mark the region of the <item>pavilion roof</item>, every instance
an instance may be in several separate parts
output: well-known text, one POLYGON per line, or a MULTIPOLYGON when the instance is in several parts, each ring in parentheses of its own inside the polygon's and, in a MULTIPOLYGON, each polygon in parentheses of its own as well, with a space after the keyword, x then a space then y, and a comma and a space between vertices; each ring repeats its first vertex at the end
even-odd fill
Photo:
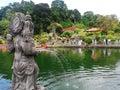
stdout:
POLYGON ((65 28, 61 31, 63 32, 66 31, 75 31, 75 27, 70 27, 69 28, 65 28))
POLYGON ((99 28, 91 28, 85 31, 86 32, 97 32, 102 30, 99 28))

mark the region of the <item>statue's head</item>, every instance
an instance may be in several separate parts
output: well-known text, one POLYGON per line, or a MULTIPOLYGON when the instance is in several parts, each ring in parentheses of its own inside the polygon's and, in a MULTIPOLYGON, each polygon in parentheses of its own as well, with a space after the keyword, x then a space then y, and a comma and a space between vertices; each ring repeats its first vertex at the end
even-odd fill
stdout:
POLYGON ((11 34, 7 34, 7 37, 6 37, 8 41, 11 41, 13 38, 11 34))
POLYGON ((32 19, 30 15, 26 15, 25 19, 26 17, 26 22, 27 20, 32 21, 32 19))
POLYGON ((9 31, 8 32, 14 36, 15 36, 21 33, 21 32, 23 28, 25 19, 25 15, 22 13, 19 12, 15 13, 10 22, 9 29, 9 31))

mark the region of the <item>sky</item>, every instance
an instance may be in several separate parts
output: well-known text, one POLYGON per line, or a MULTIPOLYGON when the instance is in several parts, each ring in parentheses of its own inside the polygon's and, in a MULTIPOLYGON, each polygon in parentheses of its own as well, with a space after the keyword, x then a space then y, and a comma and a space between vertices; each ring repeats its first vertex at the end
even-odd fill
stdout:
MULTIPOLYGON (((94 14, 109 15, 114 14, 118 16, 119 19, 120 17, 120 0, 63 0, 67 6, 69 10, 70 9, 78 9, 81 14, 82 14, 87 11, 93 11, 94 13, 94 14)), ((21 2, 21 0, 0 0, 0 7, 3 6, 5 6, 9 4, 10 3, 17 2, 21 2)), ((48 3, 50 7, 53 0, 32 0, 35 4, 40 3, 48 3)), ((26 0, 24 1, 28 1, 30 0, 26 0)))

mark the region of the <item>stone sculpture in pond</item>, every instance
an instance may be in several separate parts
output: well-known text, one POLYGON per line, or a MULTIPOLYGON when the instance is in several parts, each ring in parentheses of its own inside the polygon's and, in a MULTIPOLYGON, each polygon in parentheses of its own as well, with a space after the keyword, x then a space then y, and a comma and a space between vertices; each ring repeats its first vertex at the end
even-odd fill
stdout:
POLYGON ((20 12, 16 13, 15 13, 11 20, 7 36, 8 45, 7 48, 8 52, 13 53, 14 53, 14 60, 12 68, 13 72, 12 79, 12 90, 45 90, 45 88, 41 86, 37 85, 36 84, 37 77, 39 73, 39 69, 35 61, 34 62, 34 58, 39 52, 36 48, 34 44, 33 33, 34 35, 34 26, 32 22, 31 16, 29 15, 25 15, 22 13, 18 13, 20 12))

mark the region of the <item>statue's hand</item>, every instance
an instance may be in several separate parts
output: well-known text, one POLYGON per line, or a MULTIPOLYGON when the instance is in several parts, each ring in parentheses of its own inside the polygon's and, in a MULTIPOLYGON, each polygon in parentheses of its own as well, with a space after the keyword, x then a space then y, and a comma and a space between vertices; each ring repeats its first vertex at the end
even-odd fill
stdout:
POLYGON ((13 38, 11 34, 7 34, 7 41, 12 41, 13 39, 13 38))

